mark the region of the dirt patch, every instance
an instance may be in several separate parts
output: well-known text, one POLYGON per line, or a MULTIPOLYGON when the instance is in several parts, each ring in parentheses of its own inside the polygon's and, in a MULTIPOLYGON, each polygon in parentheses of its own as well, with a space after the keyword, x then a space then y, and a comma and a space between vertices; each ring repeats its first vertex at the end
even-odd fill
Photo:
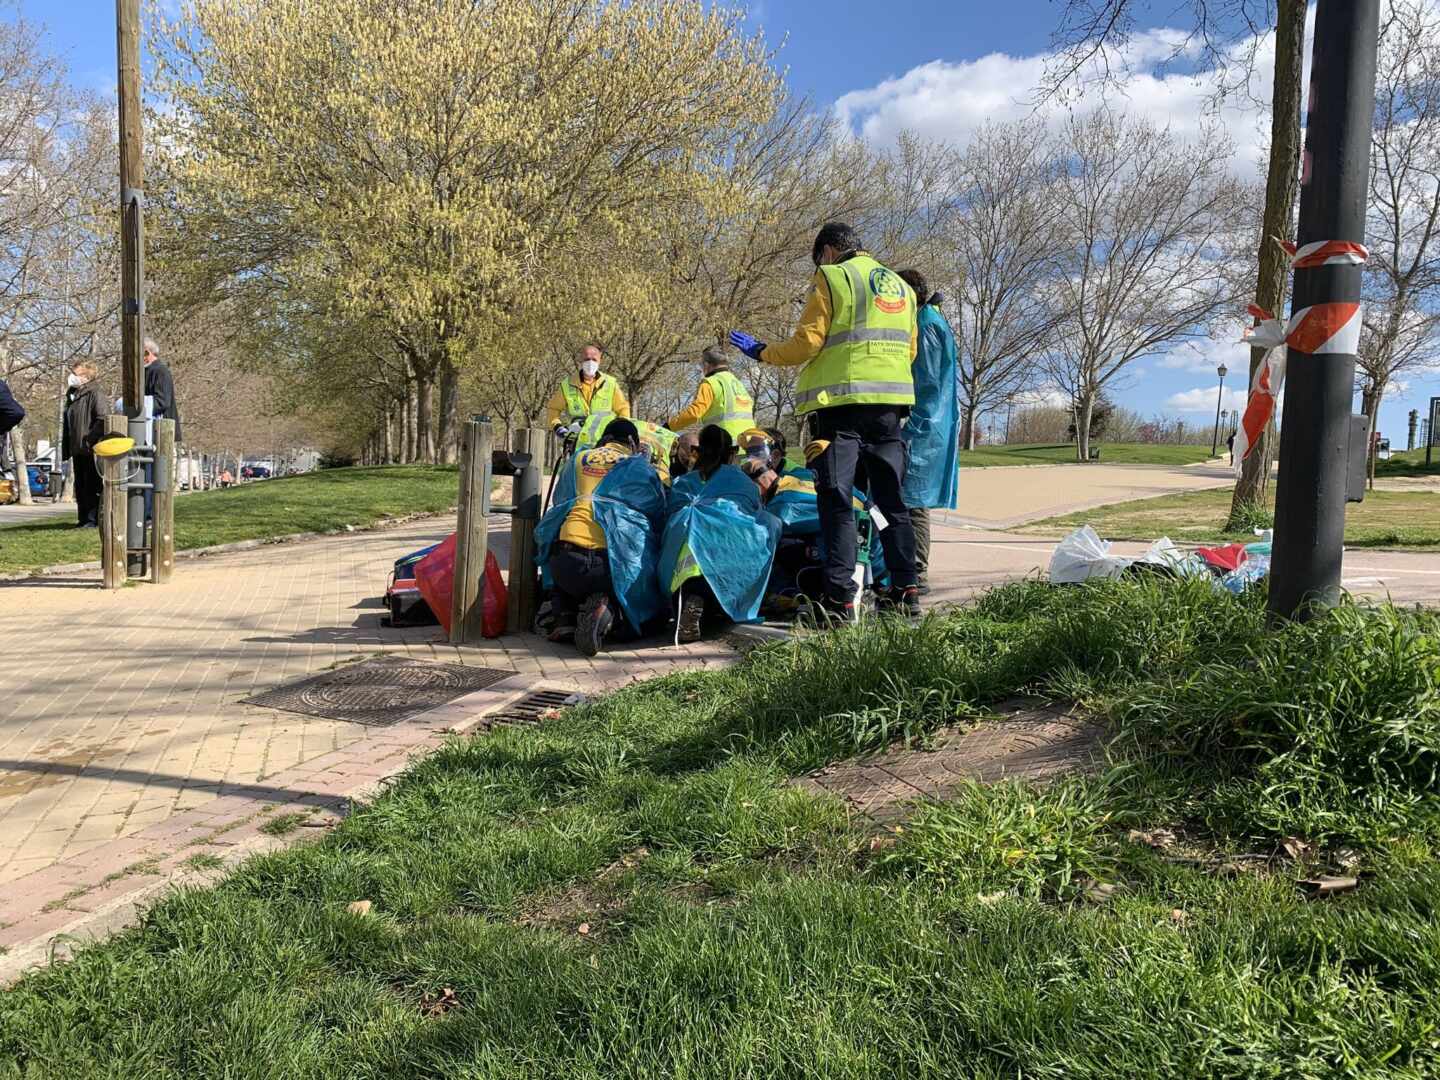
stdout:
POLYGON ((1004 779, 1041 780, 1069 771, 1090 767, 1099 753, 1103 730, 1059 706, 1035 707, 1027 704, 972 726, 941 728, 920 748, 899 747, 826 767, 791 783, 815 793, 840 796, 854 811, 880 824, 903 820, 919 799, 944 799, 967 781, 989 783, 1004 779))

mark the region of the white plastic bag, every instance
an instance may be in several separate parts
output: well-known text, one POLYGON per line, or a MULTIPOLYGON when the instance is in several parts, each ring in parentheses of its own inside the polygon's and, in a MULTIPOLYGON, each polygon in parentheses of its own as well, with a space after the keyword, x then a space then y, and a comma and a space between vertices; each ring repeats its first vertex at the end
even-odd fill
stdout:
POLYGON ((1147 551, 1137 562, 1147 566, 1152 565, 1167 571, 1178 577, 1202 576, 1208 574, 1204 562, 1197 556, 1177 547, 1168 537, 1163 537, 1153 543, 1147 551))
POLYGON ((1110 544, 1099 537, 1088 524, 1075 531, 1061 541, 1052 556, 1049 571, 1049 580, 1054 584, 1083 582, 1092 578, 1118 578, 1131 564, 1131 560, 1109 554, 1110 544))

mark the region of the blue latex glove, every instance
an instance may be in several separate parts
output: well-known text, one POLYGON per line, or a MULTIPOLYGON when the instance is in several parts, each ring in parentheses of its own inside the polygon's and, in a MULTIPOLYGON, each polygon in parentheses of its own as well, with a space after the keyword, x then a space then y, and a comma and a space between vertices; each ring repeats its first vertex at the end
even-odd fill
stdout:
POLYGON ((751 335, 742 331, 730 331, 728 336, 731 344, 741 352, 752 359, 760 361, 762 351, 766 348, 766 344, 759 341, 751 335))

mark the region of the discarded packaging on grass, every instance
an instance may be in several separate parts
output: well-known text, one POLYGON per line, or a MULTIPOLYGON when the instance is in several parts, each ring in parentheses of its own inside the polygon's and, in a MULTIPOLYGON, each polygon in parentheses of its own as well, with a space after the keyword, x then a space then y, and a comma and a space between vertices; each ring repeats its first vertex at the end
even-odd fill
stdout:
POLYGON ((1050 582, 1058 584, 1077 583, 1097 578, 1104 579, 1118 578, 1131 564, 1131 560, 1109 555, 1110 544, 1100 538, 1090 526, 1086 525, 1074 531, 1060 542, 1052 556, 1049 571, 1050 582))
POLYGON ((1110 554, 1111 545, 1086 524, 1062 539, 1053 553, 1049 569, 1049 579, 1052 584, 1073 584, 1095 579, 1112 579, 1127 575, 1150 574, 1173 578, 1206 577, 1218 587, 1238 595, 1255 583, 1267 577, 1270 569, 1270 544, 1268 540, 1248 545, 1236 544, 1185 551, 1167 537, 1156 540, 1142 556, 1132 559, 1110 554))

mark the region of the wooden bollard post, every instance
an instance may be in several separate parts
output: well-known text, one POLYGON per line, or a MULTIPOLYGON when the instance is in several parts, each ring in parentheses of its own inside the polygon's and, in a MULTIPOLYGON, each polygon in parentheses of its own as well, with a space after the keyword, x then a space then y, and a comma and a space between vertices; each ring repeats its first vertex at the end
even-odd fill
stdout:
POLYGON ((492 471, 492 434, 489 422, 478 417, 465 423, 460 466, 460 486, 454 576, 451 601, 450 642, 456 644, 476 643, 482 638, 484 590, 484 574, 488 544, 487 522, 492 471))
POLYGON ((541 512, 541 467, 546 446, 546 433, 543 429, 525 428, 514 432, 514 451, 531 455, 530 463, 518 472, 513 479, 514 488, 508 587, 509 593, 507 628, 510 633, 529 632, 535 620, 539 593, 538 570, 535 563, 535 531, 541 512))
POLYGON ((175 421, 171 419, 159 419, 154 422, 155 434, 155 456, 153 472, 153 520, 151 526, 151 567, 153 584, 164 584, 170 582, 174 565, 174 502, 176 467, 175 454, 175 421))
MULTIPOLYGON (((114 590, 121 588, 127 580, 127 510, 126 493, 120 485, 132 466, 128 455, 100 459, 104 478, 100 519, 102 550, 102 574, 104 588, 114 590)), ((126 416, 109 414, 103 417, 106 437, 126 435, 128 426, 126 416)))

